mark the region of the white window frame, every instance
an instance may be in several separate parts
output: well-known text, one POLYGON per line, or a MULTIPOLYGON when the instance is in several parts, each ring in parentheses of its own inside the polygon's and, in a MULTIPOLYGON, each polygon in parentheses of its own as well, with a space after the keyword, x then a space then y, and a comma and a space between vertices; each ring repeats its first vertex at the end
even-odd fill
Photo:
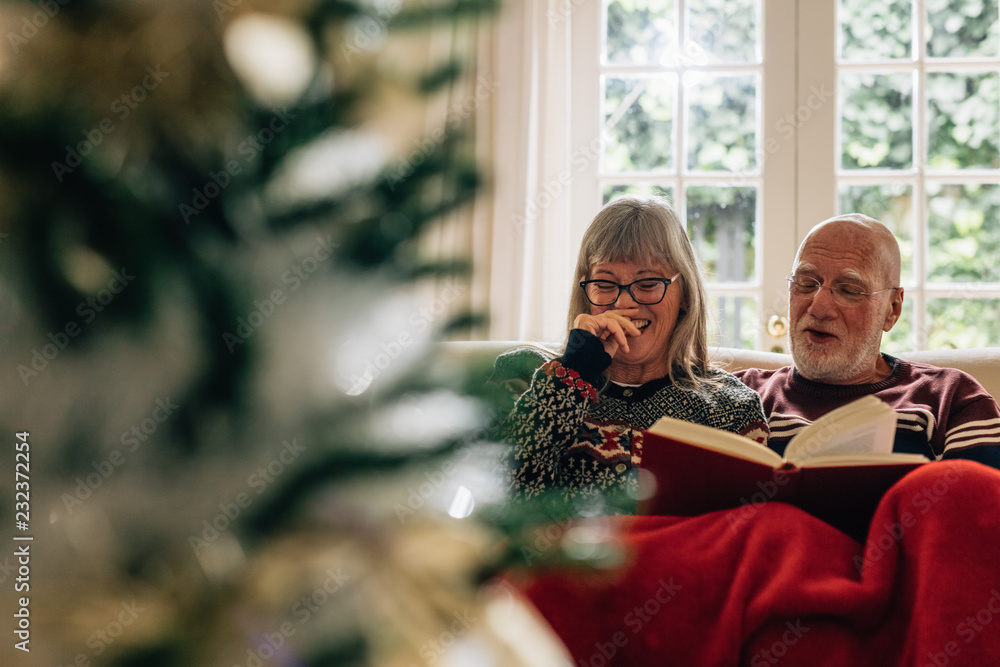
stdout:
MULTIPOLYGON (((914 39, 914 52, 910 60, 895 60, 861 64, 839 61, 839 2, 829 0, 821 3, 809 2, 810 12, 800 12, 799 35, 801 42, 812 45, 809 50, 799 50, 799 90, 803 91, 814 85, 836 91, 839 71, 869 72, 916 71, 912 109, 914 166, 907 170, 843 170, 840 164, 841 131, 838 104, 831 105, 799 130, 799 154, 810 156, 808 163, 798 170, 797 181, 801 193, 797 227, 799 239, 817 222, 839 210, 838 189, 840 185, 871 185, 897 182, 911 187, 913 206, 912 228, 913 252, 912 279, 904 283, 905 305, 912 315, 912 349, 925 349, 927 345, 927 299, 964 293, 977 298, 1000 298, 1000 283, 931 283, 925 278, 928 249, 926 182, 1000 184, 1000 170, 978 170, 942 171, 927 168, 926 101, 924 93, 927 73, 937 71, 972 73, 1000 70, 1000 58, 982 59, 927 58, 922 40, 914 39)), ((914 36, 924 35, 926 18, 922 1, 914 0, 914 36)))
MULTIPOLYGON (((785 283, 797 246, 812 227, 839 212, 838 185, 886 183, 886 171, 840 169, 840 129, 837 90, 838 69, 881 71, 917 68, 913 114, 914 127, 924 128, 926 108, 922 92, 928 71, 998 71, 1000 59, 948 60, 925 58, 919 43, 912 62, 883 62, 867 64, 847 64, 837 61, 839 28, 836 0, 763 0, 761 31, 763 45, 761 117, 762 136, 758 137, 758 174, 739 175, 740 182, 758 186, 756 281, 746 284, 707 283, 711 295, 749 296, 757 299, 759 322, 756 348, 785 352, 786 340, 782 330, 768 328, 767 321, 787 316, 787 288, 785 283)), ((926 348, 926 307, 928 298, 949 296, 959 292, 977 297, 1000 298, 1000 284, 932 284, 924 279, 927 250, 925 185, 928 181, 1000 183, 1000 169, 941 173, 926 169, 926 137, 923 130, 914 133, 914 169, 890 174, 891 182, 902 182, 913 188, 913 279, 905 285, 906 303, 912 314, 913 349, 926 348)), ((573 2, 571 60, 572 64, 570 133, 574 147, 591 144, 599 134, 601 123, 599 79, 601 75, 602 3, 598 0, 573 2)), ((589 221, 600 207, 604 184, 597 160, 592 160, 572 184, 570 239, 576 248, 589 221)), ((683 184, 715 177, 681 173, 684 163, 681 142, 677 142, 676 173, 669 177, 678 210, 685 211, 683 184)), ((919 9, 913 34, 922 35, 925 18, 920 0, 913 0, 919 9)), ((638 176, 634 181, 655 180, 652 176, 638 176)), ((685 0, 677 0, 682 17, 685 0)))
MULTIPOLYGON (((686 206, 684 185, 699 184, 756 186, 758 237, 755 281, 748 283, 707 283, 712 296, 744 296, 754 298, 758 305, 757 348, 785 351, 785 336, 779 331, 775 336, 763 324, 773 317, 784 317, 787 309, 787 290, 785 279, 797 242, 794 230, 796 197, 788 192, 788 184, 795 182, 796 164, 795 134, 787 123, 796 111, 795 82, 796 0, 765 0, 760 19, 764 59, 761 64, 702 67, 686 67, 685 71, 706 70, 721 73, 758 73, 762 77, 758 111, 762 130, 757 139, 757 170, 743 174, 704 174, 685 172, 686 157, 682 140, 675 142, 675 171, 670 174, 641 174, 627 179, 636 182, 660 182, 672 185, 676 207, 683 212, 686 206)), ((573 68, 571 109, 577 110, 571 119, 572 145, 588 145, 599 135, 602 122, 599 81, 602 74, 630 72, 630 68, 601 66, 599 46, 603 39, 602 2, 596 0, 578 5, 572 15, 573 25, 572 61, 573 68)), ((586 226, 602 203, 602 194, 608 178, 599 173, 598 160, 592 160, 572 186, 572 241, 578 245, 586 226)), ((679 110, 684 108, 682 84, 677 102, 679 110)), ((685 0, 678 0, 680 17, 684 15, 685 0)), ((679 122, 676 131, 679 138, 685 123, 679 122)), ((649 72, 652 67, 635 71, 649 72)))

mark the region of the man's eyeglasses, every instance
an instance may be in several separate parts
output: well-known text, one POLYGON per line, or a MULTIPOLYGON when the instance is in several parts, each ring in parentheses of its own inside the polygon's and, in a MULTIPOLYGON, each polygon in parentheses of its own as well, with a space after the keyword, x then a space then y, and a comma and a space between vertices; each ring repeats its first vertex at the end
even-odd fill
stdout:
MULTIPOLYGON (((874 291, 866 291, 858 285, 847 283, 835 283, 825 287, 830 290, 835 303, 842 306, 851 306, 859 304, 874 295, 887 291, 901 289, 897 286, 874 291)), ((814 297, 825 286, 818 279, 810 277, 792 275, 787 277, 790 293, 795 296, 814 297)))
POLYGON ((622 285, 612 281, 604 280, 587 280, 579 283, 591 304, 598 306, 606 306, 613 305, 618 299, 623 291, 627 291, 636 303, 642 305, 654 305, 662 301, 665 295, 667 287, 679 278, 680 274, 678 273, 671 278, 646 278, 638 280, 626 285, 622 285))

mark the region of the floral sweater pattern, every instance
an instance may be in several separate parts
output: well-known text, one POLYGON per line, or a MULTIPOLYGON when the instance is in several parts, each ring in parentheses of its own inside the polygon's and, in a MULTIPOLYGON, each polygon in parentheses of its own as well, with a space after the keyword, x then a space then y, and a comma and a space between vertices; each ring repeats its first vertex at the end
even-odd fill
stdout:
POLYGON ((599 392, 600 374, 611 361, 597 338, 586 332, 573 330, 564 357, 547 361, 538 351, 526 348, 503 354, 496 363, 501 379, 511 385, 510 369, 545 361, 534 373, 527 390, 520 395, 502 427, 503 438, 512 445, 507 464, 509 489, 514 499, 532 498, 557 489, 567 501, 600 499, 603 495, 625 492, 635 498, 638 488, 636 469, 642 459, 642 431, 649 428, 660 417, 666 415, 743 435, 765 445, 768 432, 759 396, 732 375, 716 369, 709 374, 718 384, 710 389, 697 391, 675 385, 667 377, 636 386, 607 383, 599 392))

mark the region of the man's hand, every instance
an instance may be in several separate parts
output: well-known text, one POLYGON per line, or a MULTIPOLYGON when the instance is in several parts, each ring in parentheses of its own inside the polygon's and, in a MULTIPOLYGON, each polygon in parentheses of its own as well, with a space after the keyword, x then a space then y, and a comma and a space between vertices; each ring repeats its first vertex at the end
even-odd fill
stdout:
POLYGON ((639 308, 629 308, 618 310, 609 310, 594 316, 583 312, 574 319, 573 327, 585 330, 600 338, 603 342, 605 351, 613 358, 620 348, 629 353, 627 337, 640 335, 640 331, 632 322, 631 318, 639 314, 639 308))

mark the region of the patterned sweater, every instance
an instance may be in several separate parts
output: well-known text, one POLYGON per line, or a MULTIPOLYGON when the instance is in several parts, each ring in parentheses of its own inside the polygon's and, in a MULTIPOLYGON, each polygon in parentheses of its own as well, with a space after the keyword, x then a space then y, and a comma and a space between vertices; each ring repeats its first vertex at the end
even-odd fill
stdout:
POLYGON ((890 404, 897 412, 897 431, 893 451, 919 453, 933 460, 944 458, 965 458, 1000 469, 1000 409, 994 399, 972 376, 959 370, 906 361, 882 354, 892 370, 889 377, 877 383, 861 385, 831 385, 806 380, 790 366, 775 370, 749 369, 736 373, 746 384, 761 393, 771 432, 767 445, 782 454, 790 439, 804 427, 826 413, 864 395, 872 394, 890 404))
POLYGON ((548 361, 535 349, 518 349, 497 359, 497 379, 510 383, 530 363, 536 370, 526 391, 519 397, 502 427, 503 438, 512 444, 507 466, 509 488, 514 499, 534 498, 556 489, 566 501, 593 501, 601 511, 605 509, 601 499, 611 495, 635 498, 638 491, 636 468, 642 458, 642 431, 649 428, 659 417, 666 415, 741 434, 761 444, 766 443, 767 431, 759 396, 728 373, 716 370, 709 372, 718 385, 701 392, 679 387, 665 377, 636 387, 602 382, 600 375, 612 362, 598 338, 581 330, 572 330, 564 357, 548 361))

